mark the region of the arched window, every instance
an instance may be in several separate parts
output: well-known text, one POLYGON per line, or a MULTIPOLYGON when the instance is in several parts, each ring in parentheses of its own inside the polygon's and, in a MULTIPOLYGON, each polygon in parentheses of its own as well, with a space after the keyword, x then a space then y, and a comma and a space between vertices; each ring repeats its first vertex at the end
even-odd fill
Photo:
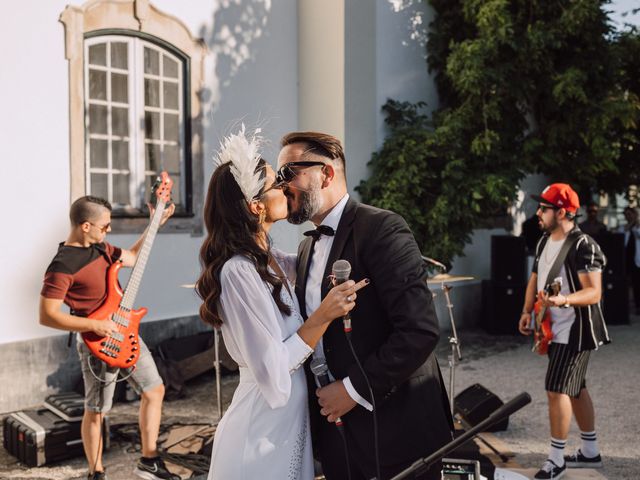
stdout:
POLYGON ((189 231, 194 234, 202 233, 200 215, 203 193, 200 106, 197 91, 201 88, 202 66, 205 50, 202 42, 193 39, 184 25, 175 18, 161 13, 146 1, 134 0, 104 0, 90 2, 81 7, 67 7, 60 18, 65 25, 67 56, 70 62, 71 192, 72 199, 87 194, 103 197, 113 204, 113 229, 117 232, 138 232, 146 226, 152 185, 159 171, 166 170, 174 180, 173 200, 177 208, 174 220, 168 223, 165 231, 189 231))

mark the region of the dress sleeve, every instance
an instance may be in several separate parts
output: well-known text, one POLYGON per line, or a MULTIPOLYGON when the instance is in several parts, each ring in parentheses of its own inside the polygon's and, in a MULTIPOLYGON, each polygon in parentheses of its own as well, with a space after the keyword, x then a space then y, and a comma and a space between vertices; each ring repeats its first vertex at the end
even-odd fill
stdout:
POLYGON ((278 408, 287 404, 291 392, 291 373, 300 367, 313 351, 296 333, 283 340, 280 325, 282 321, 280 312, 272 301, 271 293, 251 263, 243 261, 231 261, 224 266, 221 273, 221 290, 220 303, 223 313, 223 328, 231 335, 239 350, 241 355, 267 402, 271 408, 278 408))
POLYGON ((291 254, 283 251, 276 248, 271 248, 271 253, 278 263, 287 277, 290 283, 295 284, 296 280, 296 276, 297 254, 291 254))

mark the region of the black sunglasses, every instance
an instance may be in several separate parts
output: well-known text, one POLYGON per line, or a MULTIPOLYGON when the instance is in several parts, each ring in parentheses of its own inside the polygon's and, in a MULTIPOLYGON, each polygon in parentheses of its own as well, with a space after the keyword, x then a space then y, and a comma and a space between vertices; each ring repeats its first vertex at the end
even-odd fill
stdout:
POLYGON ((300 167, 323 166, 327 163, 316 161, 299 161, 297 162, 290 162, 284 165, 277 171, 276 178, 276 184, 281 185, 285 184, 291 181, 296 177, 298 173, 293 168, 300 167))
POLYGON ((555 211, 560 210, 560 207, 559 207, 548 205, 539 204, 538 207, 539 211, 540 209, 543 214, 547 209, 551 209, 555 211))

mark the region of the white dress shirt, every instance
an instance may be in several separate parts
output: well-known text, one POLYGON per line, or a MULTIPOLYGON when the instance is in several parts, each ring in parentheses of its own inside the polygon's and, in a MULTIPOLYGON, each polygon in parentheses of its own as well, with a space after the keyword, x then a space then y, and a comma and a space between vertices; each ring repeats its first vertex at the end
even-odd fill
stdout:
MULTIPOLYGON (((324 274, 330 251, 334 240, 334 236, 321 235, 315 243, 307 276, 305 299, 306 312, 309 317, 318 308, 321 302, 321 292, 322 282, 325 281, 324 274)), ((349 197, 347 193, 336 205, 322 222, 322 224, 337 230, 338 225, 349 197)), ((342 381, 350 397, 359 404, 370 411, 373 409, 372 405, 357 392, 350 381, 349 377, 345 377, 342 381)), ((324 353, 322 337, 317 344, 313 356, 324 358, 324 353)), ((330 378, 334 381, 334 378, 329 371, 330 378)))

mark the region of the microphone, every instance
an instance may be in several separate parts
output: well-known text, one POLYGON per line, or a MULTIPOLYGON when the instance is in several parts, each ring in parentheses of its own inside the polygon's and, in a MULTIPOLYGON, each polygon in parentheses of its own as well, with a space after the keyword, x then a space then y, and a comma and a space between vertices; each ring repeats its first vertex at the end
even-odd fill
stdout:
MULTIPOLYGON (((350 263, 346 260, 338 260, 333 263, 332 268, 332 274, 334 281, 335 285, 338 285, 348 281, 351 273, 351 267, 350 263)), ((343 326, 345 334, 350 334, 352 329, 351 326, 351 318, 348 312, 343 318, 343 326)))
MULTIPOLYGON (((319 385, 323 387, 331 383, 328 372, 328 367, 325 358, 321 357, 314 357, 310 364, 310 369, 313 374, 317 380, 319 385)), ((338 428, 342 427, 343 423, 340 417, 338 417, 335 423, 338 428)))
POLYGON ((429 257, 423 256, 421 256, 422 260, 436 266, 440 268, 444 271, 446 272, 447 268, 445 265, 438 261, 429 257))

